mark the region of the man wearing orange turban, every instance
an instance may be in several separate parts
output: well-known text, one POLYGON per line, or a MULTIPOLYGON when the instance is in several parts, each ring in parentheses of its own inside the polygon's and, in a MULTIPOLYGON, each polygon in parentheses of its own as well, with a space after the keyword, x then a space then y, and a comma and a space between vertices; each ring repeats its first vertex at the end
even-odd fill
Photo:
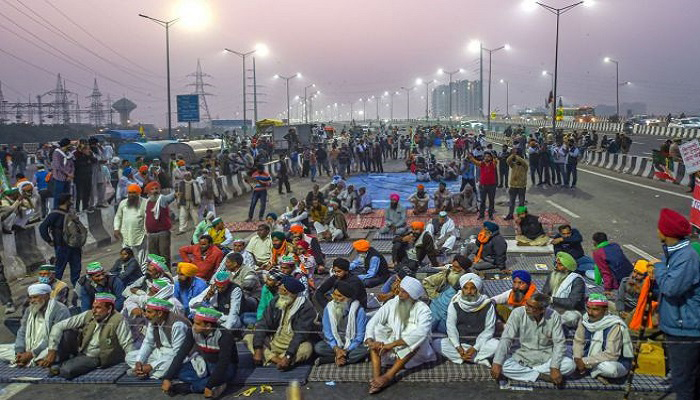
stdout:
POLYGON ((143 265, 146 261, 147 251, 147 245, 145 225, 146 212, 145 214, 147 200, 141 197, 142 189, 138 184, 133 183, 126 186, 126 198, 120 201, 114 217, 113 225, 114 235, 115 239, 122 241, 122 248, 127 247, 132 250, 139 265, 143 265))
POLYGON ((428 210, 428 206, 430 198, 425 189, 424 184, 418 184, 417 187, 417 191, 410 196, 408 200, 413 206, 413 215, 425 214, 428 210))
POLYGON ((433 237, 429 232, 425 230, 425 223, 421 221, 413 221, 411 224, 411 233, 404 236, 398 236, 393 240, 392 255, 392 259, 395 265, 400 265, 409 269, 411 275, 415 275, 423 260, 428 257, 433 267, 438 267, 437 253, 433 237))
POLYGON ((360 272, 358 277, 368 289, 381 285, 388 280, 390 275, 387 261, 384 256, 371 246, 369 241, 363 239, 353 242, 353 247, 358 254, 358 258, 350 263, 350 271, 360 272))
POLYGON ((169 206, 175 199, 175 190, 166 195, 161 195, 161 185, 156 181, 152 181, 147 184, 144 190, 148 197, 146 205, 145 216, 145 224, 148 242, 148 253, 158 255, 164 257, 167 265, 170 265, 170 259, 171 231, 172 226, 169 206))

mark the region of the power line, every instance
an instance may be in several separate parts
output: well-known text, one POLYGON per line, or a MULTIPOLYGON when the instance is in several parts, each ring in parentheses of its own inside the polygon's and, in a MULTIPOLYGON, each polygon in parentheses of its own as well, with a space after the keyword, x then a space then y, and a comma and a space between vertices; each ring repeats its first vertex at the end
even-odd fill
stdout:
MULTIPOLYGON (((15 59, 33 67, 52 76, 57 74, 48 70, 16 55, 0 48, 0 52, 5 54, 15 59)), ((66 81, 70 82, 75 85, 83 87, 87 89, 91 89, 91 87, 70 79, 66 79, 66 81)))

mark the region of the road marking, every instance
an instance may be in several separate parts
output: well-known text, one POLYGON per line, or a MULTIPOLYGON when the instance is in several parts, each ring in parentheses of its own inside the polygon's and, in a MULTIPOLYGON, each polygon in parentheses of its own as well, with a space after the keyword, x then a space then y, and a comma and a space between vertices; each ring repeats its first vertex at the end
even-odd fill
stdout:
POLYGON ((547 200, 547 203, 553 206, 563 212, 567 214, 573 218, 580 218, 580 216, 565 208, 561 206, 550 200, 547 200))
POLYGON ((645 144, 642 142, 633 142, 635 141, 631 142, 634 144, 645 144))
POLYGON ((649 155, 653 155, 653 153, 649 152, 645 152, 641 154, 649 155))
POLYGON ((7 400, 20 392, 30 385, 29 383, 13 383, 8 385, 3 388, 0 394, 0 400, 7 400))
POLYGON ((578 171, 582 171, 591 174, 609 179, 628 184, 667 194, 675 196, 692 200, 694 198, 688 195, 674 192, 667 190, 654 187, 622 179, 587 170, 582 168, 578 168, 578 171))
POLYGON ((647 260, 654 260, 657 258, 631 244, 624 244, 623 247, 637 254, 647 260))

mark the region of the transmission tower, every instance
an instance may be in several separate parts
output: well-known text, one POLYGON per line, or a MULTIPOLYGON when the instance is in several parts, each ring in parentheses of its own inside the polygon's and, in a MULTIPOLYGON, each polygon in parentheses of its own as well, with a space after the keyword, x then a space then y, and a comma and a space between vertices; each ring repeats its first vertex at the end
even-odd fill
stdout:
POLYGON ((200 104, 200 108, 203 112, 204 120, 210 121, 211 117, 206 98, 206 96, 212 96, 211 93, 206 92, 206 87, 214 87, 211 84, 205 83, 204 78, 210 78, 212 77, 208 74, 203 73, 200 60, 198 58, 197 63, 197 68, 195 73, 189 74, 186 76, 195 78, 195 82, 187 85, 188 86, 193 86, 194 90, 193 94, 199 95, 200 104))
POLYGON ((87 97, 91 100, 90 110, 89 117, 90 124, 96 126, 94 127, 99 127, 103 126, 104 113, 102 99, 101 101, 102 94, 99 89, 96 78, 95 77, 93 89, 91 95, 87 97))
POLYGON ((54 97, 54 102, 52 103, 53 113, 53 124, 70 124, 70 103, 68 99, 68 95, 73 93, 65 90, 65 82, 62 80, 60 72, 57 77, 57 81, 56 88, 44 94, 43 96, 50 95, 54 97))

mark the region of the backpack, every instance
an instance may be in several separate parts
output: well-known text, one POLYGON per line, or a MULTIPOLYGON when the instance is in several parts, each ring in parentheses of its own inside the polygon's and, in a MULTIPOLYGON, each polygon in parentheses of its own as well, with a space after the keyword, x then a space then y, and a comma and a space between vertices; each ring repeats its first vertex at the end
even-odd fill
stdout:
POLYGON ((67 246, 77 248, 82 248, 85 244, 87 240, 88 230, 82 223, 75 214, 62 212, 64 211, 55 210, 54 212, 64 215, 63 234, 63 239, 67 246))

